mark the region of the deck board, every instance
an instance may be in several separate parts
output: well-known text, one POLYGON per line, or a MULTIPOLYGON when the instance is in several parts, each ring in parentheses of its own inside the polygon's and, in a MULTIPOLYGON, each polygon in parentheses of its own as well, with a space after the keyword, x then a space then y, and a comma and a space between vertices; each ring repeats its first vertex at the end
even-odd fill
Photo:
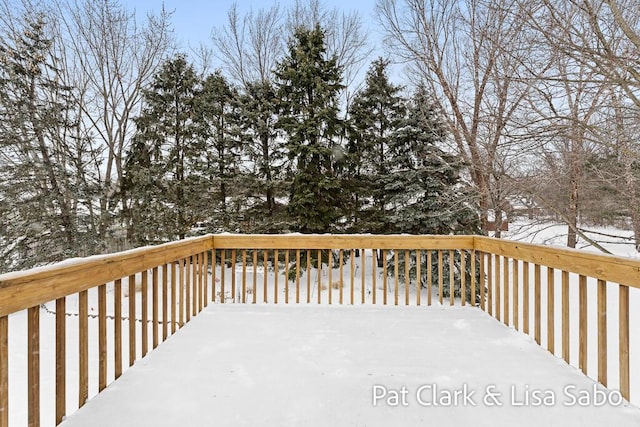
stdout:
MULTIPOLYGON (((564 406, 569 401, 562 388, 572 384, 579 391, 591 392, 595 383, 559 358, 551 355, 526 336, 506 327, 476 308, 464 307, 282 306, 232 305, 210 305, 174 336, 136 364, 119 379, 62 423, 63 427, 90 426, 203 426, 208 425, 315 426, 451 425, 497 426, 506 425, 585 425, 640 425, 640 409, 626 403, 620 406, 564 406), (441 406, 425 406, 416 400, 419 387, 436 383, 440 391, 456 391, 466 386, 476 404, 441 406), (547 390, 556 397, 555 405, 535 407, 531 405, 516 406, 511 400, 512 385, 516 393, 516 401, 521 402, 527 390, 547 390), (406 388, 406 405, 391 406, 382 398, 373 406, 374 386, 385 386, 388 390, 406 388), (486 388, 493 385, 501 395, 498 399, 502 407, 491 407, 483 402, 486 388)), ((424 401, 431 399, 425 388, 424 401)))

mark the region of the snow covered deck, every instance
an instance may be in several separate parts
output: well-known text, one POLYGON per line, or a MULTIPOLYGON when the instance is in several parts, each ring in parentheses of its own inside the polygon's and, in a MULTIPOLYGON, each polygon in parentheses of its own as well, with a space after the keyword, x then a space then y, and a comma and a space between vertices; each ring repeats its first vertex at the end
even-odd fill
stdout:
POLYGON ((496 426, 509 425, 540 425, 627 426, 640 425, 640 409, 625 403, 618 405, 619 393, 607 391, 576 369, 543 349, 527 336, 505 326, 477 308, 463 307, 324 306, 224 305, 216 304, 208 307, 160 347, 139 361, 118 380, 63 422, 61 426, 194 426, 217 425, 303 426, 452 425, 496 426), (593 400, 607 398, 615 403, 601 405, 593 400))

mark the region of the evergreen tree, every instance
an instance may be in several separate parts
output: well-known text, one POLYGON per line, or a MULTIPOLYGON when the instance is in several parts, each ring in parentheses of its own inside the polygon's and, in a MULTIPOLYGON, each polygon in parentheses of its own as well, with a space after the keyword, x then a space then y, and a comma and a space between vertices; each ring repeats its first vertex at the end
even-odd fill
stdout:
POLYGON ((323 30, 317 25, 314 29, 298 28, 289 44, 287 56, 278 64, 276 72, 280 114, 277 125, 286 134, 288 154, 293 163, 293 176, 289 199, 288 210, 293 229, 306 233, 323 233, 335 230, 337 221, 343 214, 342 209, 343 203, 340 174, 343 150, 334 140, 344 129, 343 121, 338 118, 338 99, 341 88, 341 71, 336 62, 336 58, 327 58, 323 30))
POLYGON ((197 121, 196 100, 202 85, 193 68, 182 55, 165 62, 155 77, 149 89, 143 91, 144 105, 141 115, 135 119, 137 130, 132 146, 127 156, 125 176, 122 187, 130 204, 125 213, 128 221, 128 237, 139 244, 180 238, 184 238, 193 225, 202 219, 202 208, 205 203, 202 192, 203 188, 202 165, 204 148, 201 124, 197 121))
POLYGON ((208 186, 212 191, 212 200, 208 200, 202 211, 206 213, 209 231, 236 231, 238 227, 237 221, 240 209, 243 204, 241 200, 242 192, 238 191, 240 175, 240 168, 239 164, 240 154, 238 98, 237 92, 220 73, 217 71, 205 78, 202 91, 197 99, 198 119, 202 128, 202 134, 205 138, 206 163, 204 167, 204 172, 209 182, 208 186), (229 201, 234 201, 230 206, 229 201))
MULTIPOLYGON (((406 115, 390 138, 389 163, 389 175, 380 181, 388 195, 384 228, 393 233, 426 234, 480 234, 479 207, 468 186, 460 176, 465 165, 458 156, 444 151, 440 148, 447 135, 444 124, 429 98, 427 91, 419 86, 409 103, 406 115)), ((448 297, 453 290, 455 296, 461 297, 460 271, 461 267, 460 253, 454 253, 454 267, 457 271, 455 283, 449 283, 449 251, 443 253, 443 296, 448 297)), ((433 252, 432 265, 426 266, 426 255, 421 260, 421 283, 425 286, 427 271, 431 270, 433 283, 438 283, 437 252, 433 252)), ((412 258, 410 265, 410 276, 416 277, 416 261, 412 258)), ((467 261, 465 274, 470 284, 471 265, 467 261)), ((394 272, 394 262, 388 262, 390 274, 394 272)), ((402 265, 404 261, 404 252, 398 254, 402 265)), ((465 298, 471 301, 470 288, 465 298)), ((399 271, 399 276, 404 279, 404 271, 399 271)))
POLYGON ((447 136, 444 124, 429 98, 428 94, 423 87, 419 87, 410 101, 406 115, 390 138, 390 148, 388 158, 389 174, 380 179, 388 196, 385 228, 393 233, 428 234, 474 234, 478 232, 478 216, 474 199, 468 187, 461 179, 461 172, 465 166, 459 156, 443 151, 440 147, 447 136))
POLYGON ((400 126, 405 114, 405 100, 400 94, 402 87, 394 85, 390 82, 387 73, 388 61, 378 57, 371 65, 367 73, 364 89, 356 94, 351 111, 351 129, 348 148, 349 158, 349 188, 352 193, 352 204, 353 228, 354 232, 379 233, 390 233, 386 211, 390 192, 383 186, 391 168, 389 161, 391 145, 390 139, 400 126))
POLYGON ((275 233, 282 231, 284 222, 282 205, 277 204, 276 197, 283 194, 285 187, 283 172, 286 154, 283 141, 277 138, 277 131, 275 127, 277 121, 278 105, 275 89, 269 81, 247 83, 244 92, 240 98, 243 139, 247 142, 244 149, 252 163, 252 169, 248 177, 245 194, 249 202, 258 201, 251 204, 246 214, 250 223, 250 231, 255 232, 262 232, 275 233))

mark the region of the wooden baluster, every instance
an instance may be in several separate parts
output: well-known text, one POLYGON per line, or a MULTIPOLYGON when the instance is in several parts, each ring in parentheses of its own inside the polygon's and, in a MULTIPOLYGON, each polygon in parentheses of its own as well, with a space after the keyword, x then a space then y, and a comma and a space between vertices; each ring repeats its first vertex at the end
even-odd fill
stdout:
POLYGON ((420 250, 416 250, 416 305, 419 306, 421 305, 421 284, 422 286, 421 277, 421 268, 422 254, 420 250))
POLYGON ((519 330, 519 276, 519 260, 514 258, 513 261, 513 270, 512 274, 513 282, 513 324, 515 329, 519 330))
MULTIPOLYGON (((56 414, 55 419, 56 425, 61 423, 66 414, 66 298, 63 297, 56 300, 56 414)), ((0 360, 7 356, 0 355, 0 360)), ((0 401, 0 407, 4 406, 0 401)), ((1 389, 0 395, 2 395, 1 389)), ((1 420, 0 425, 2 425, 1 420)))
POLYGON ((462 307, 466 305, 466 250, 460 250, 461 266, 460 270, 461 290, 461 301, 462 307))
POLYGON ((199 279, 200 277, 199 290, 199 295, 198 312, 202 311, 202 310, 206 305, 206 299, 205 295, 206 285, 207 271, 205 267, 205 260, 207 256, 206 251, 200 254, 199 272, 200 270, 199 279))
POLYGON ((536 342, 541 346, 541 268, 539 264, 535 264, 534 267, 534 322, 535 329, 534 333, 536 342))
POLYGON ((193 263, 191 256, 185 258, 185 267, 183 271, 185 280, 184 283, 184 288, 185 300, 184 304, 185 316, 185 323, 189 322, 191 317, 191 300, 192 296, 191 292, 192 272, 193 263))
POLYGON ((432 289, 433 285, 432 274, 432 252, 431 250, 427 250, 427 261, 426 265, 427 269, 427 305, 431 307, 432 301, 432 289))
MULTIPOLYGON (((224 304, 226 299, 225 294, 225 278, 226 268, 225 259, 226 251, 224 248, 221 252, 221 259, 220 263, 221 269, 220 275, 221 289, 220 302, 224 304)), ((266 295, 266 279, 265 279, 265 303, 267 298, 266 295)), ((265 267, 266 265, 266 260, 267 254, 265 250, 265 267)), ((266 278, 266 273, 265 274, 265 278, 266 278)), ((266 267, 265 270, 266 271, 266 267)))
POLYGON ((607 373, 607 303, 607 297, 606 293, 607 281, 599 279, 597 283, 598 327, 598 381, 606 387, 608 382, 607 373))
POLYGON ((290 253, 289 249, 286 249, 285 256, 285 304, 288 304, 289 300, 289 259, 290 253))
POLYGON ((438 250, 438 281, 439 297, 439 301, 440 305, 443 305, 443 255, 442 250, 438 250))
POLYGON ((450 302, 450 306, 454 306, 455 290, 455 270, 454 255, 455 255, 453 250, 449 250, 449 284, 450 302))
POLYGON ((623 397, 629 401, 630 401, 630 381, 629 348, 629 287, 621 284, 619 287, 619 365, 620 387, 620 391, 623 397))
POLYGON ((212 291, 211 300, 215 302, 217 295, 216 290, 217 292, 217 286, 216 282, 217 270, 216 272, 217 266, 217 253, 216 249, 212 249, 212 257, 211 261, 212 269, 212 291))
POLYGON ((152 348, 155 349, 158 345, 159 318, 158 302, 159 298, 158 291, 158 279, 159 271, 157 266, 152 269, 152 330, 152 348))
POLYGON ((529 284, 529 275, 530 271, 528 262, 523 262, 523 330, 525 334, 530 334, 529 327, 530 317, 529 310, 530 306, 529 299, 530 295, 529 284))
POLYGON ((354 295, 355 280, 356 268, 356 259, 355 250, 351 249, 351 305, 353 305, 354 295))
MULTIPOLYGON (((257 253, 258 251, 254 249, 253 252, 253 266, 254 270, 253 279, 253 286, 252 303, 255 304, 257 303, 257 271, 258 273, 257 267, 257 253)), ((266 275, 266 272, 263 273, 266 275)))
POLYGON ((279 253, 278 249, 274 249, 274 273, 275 277, 274 284, 274 304, 278 304, 278 291, 279 259, 279 253))
MULTIPOLYGON (((234 248, 231 252, 231 274, 232 298, 232 302, 236 303, 236 251, 234 248)), ((277 287, 277 250, 276 252, 276 289, 277 287)))
POLYGON ((492 265, 493 261, 493 254, 489 253, 487 255, 487 271, 486 269, 487 277, 487 311, 489 315, 493 315, 493 269, 492 265))
POLYGON ((365 293, 366 285, 365 281, 366 263, 366 256, 365 249, 361 249, 361 304, 365 304, 365 293))
POLYGON ((470 269, 471 273, 471 294, 470 301, 472 306, 476 307, 476 288, 477 284, 476 277, 476 255, 475 250, 471 250, 471 259, 470 257, 471 267, 470 269))
POLYGON ((579 367, 586 376, 587 374, 587 339, 588 335, 587 312, 587 277, 581 274, 579 277, 579 367))
POLYGON ((122 279, 116 279, 114 283, 114 378, 117 379, 121 376, 122 372, 123 349, 122 348, 122 279))
POLYGON ((268 250, 264 248, 263 253, 263 269, 264 273, 263 282, 263 302, 266 303, 268 302, 268 250))
POLYGON ((106 388, 107 384, 107 335, 106 314, 107 307, 106 284, 98 286, 98 353, 99 357, 98 382, 98 392, 100 392, 106 388))
POLYGON ((209 256, 208 252, 203 252, 203 264, 202 268, 203 278, 203 306, 207 308, 209 299, 208 300, 209 279, 208 281, 209 275, 208 271, 209 263, 209 256))
POLYGON ((168 265, 164 264, 162 268, 162 339, 163 343, 167 338, 168 334, 168 269, 168 265))
POLYGON ((567 364, 570 364, 570 333, 569 324, 570 320, 569 297, 569 271, 562 271, 562 340, 563 358, 567 364))
POLYGON ((27 373, 28 395, 28 426, 40 426, 40 333, 39 318, 40 306, 35 306, 28 309, 28 315, 27 340, 28 346, 27 363, 28 369, 27 373))
POLYGON ((311 252, 310 250, 306 250, 306 258, 307 286, 307 299, 307 304, 310 304, 311 294, 311 252))
POLYGON ((142 273, 142 282, 141 286, 142 300, 142 314, 141 333, 141 337, 142 357, 145 357, 148 352, 148 271, 144 270, 142 273))
POLYGON ((547 349, 553 354, 555 354, 555 273, 553 268, 547 266, 547 349))
POLYGON ((339 302, 342 306, 343 302, 343 287, 344 283, 343 278, 343 261, 344 263, 343 255, 343 251, 341 248, 339 251, 339 275, 340 277, 339 282, 340 286, 339 295, 339 302))
POLYGON ((199 287, 200 282, 198 269, 199 265, 199 253, 190 258, 191 262, 189 272, 191 276, 191 281, 192 297, 191 304, 192 310, 191 315, 196 317, 198 307, 199 287))
POLYGON ((387 254, 386 249, 382 250, 383 266, 383 305, 387 305, 388 291, 388 287, 387 266, 387 254))
POLYGON ((328 248, 327 252, 328 256, 328 304, 332 304, 333 283, 332 274, 332 250, 328 248))
POLYGON ((503 257, 503 276, 504 292, 503 296, 504 300, 504 306, 503 319, 505 325, 509 325, 509 308, 510 296, 509 273, 509 257, 503 257))
POLYGON ((135 275, 130 275, 128 281, 129 315, 128 323, 129 335, 129 366, 132 366, 134 364, 136 356, 136 335, 135 331, 136 311, 136 296, 135 281, 135 275))
POLYGON ((372 249, 372 303, 375 305, 377 302, 377 267, 377 259, 378 253, 377 249, 372 249))
MULTIPOLYGON (((79 340, 79 356, 78 360, 79 362, 78 377, 79 381, 78 394, 78 407, 82 407, 86 403, 88 396, 88 295, 86 290, 79 292, 78 306, 79 312, 79 332, 78 336, 79 340)), ((135 340, 134 342, 134 351, 135 349, 135 340)), ((129 363, 132 365, 133 361, 129 363)))
POLYGON ((399 267, 398 250, 394 250, 394 277, 395 281, 394 294, 394 305, 398 306, 399 302, 399 267))
POLYGON ((0 316, 0 427, 9 427, 9 398, 8 375, 8 360, 9 356, 8 349, 8 316, 0 316))
POLYGON ((321 294, 322 286, 321 282, 322 264, 322 255, 321 250, 318 250, 317 253, 317 303, 320 304, 321 302, 321 294))
POLYGON ((147 292, 148 278, 148 273, 146 269, 142 273, 142 322, 141 326, 142 330, 142 357, 146 356, 149 350, 149 330, 147 327, 149 323, 149 314, 148 312, 149 304, 147 292))
POLYGON ((494 275, 495 291, 495 316, 498 321, 502 320, 501 319, 501 276, 500 272, 501 258, 499 255, 495 255, 495 271, 494 275))
MULTIPOLYGON (((242 250, 242 283, 241 288, 242 296, 241 300, 243 304, 246 303, 246 255, 246 250, 242 250)), ((255 277, 255 272, 254 275, 255 277)))
POLYGON ((410 278, 410 252, 409 250, 405 250, 405 305, 409 305, 409 298, 410 278))
POLYGON ((485 254, 482 252, 478 252, 479 262, 479 281, 478 285, 480 286, 480 308, 484 311, 486 311, 485 288, 485 254))
POLYGON ((301 253, 300 249, 296 249, 296 276, 295 280, 296 286, 296 304, 300 304, 300 269, 301 253))
POLYGON ((179 263, 177 267, 176 262, 172 262, 171 265, 171 334, 174 334, 176 330, 177 317, 176 312, 177 305, 176 304, 176 299, 179 286, 179 277, 177 273, 179 270, 179 263))

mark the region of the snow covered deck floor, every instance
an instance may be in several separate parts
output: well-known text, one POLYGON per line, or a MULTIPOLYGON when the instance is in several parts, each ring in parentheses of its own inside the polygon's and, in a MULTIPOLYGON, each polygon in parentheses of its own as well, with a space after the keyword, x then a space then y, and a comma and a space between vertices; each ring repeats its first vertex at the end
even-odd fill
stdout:
POLYGON ((592 398, 604 395, 594 391, 594 382, 538 346, 526 336, 504 326, 478 309, 459 307, 400 307, 211 305, 182 329, 63 423, 63 427, 86 426, 310 426, 465 425, 484 426, 529 425, 640 426, 640 409, 626 404, 597 406, 592 398), (536 392, 548 400, 541 406, 534 406, 536 392), (591 401, 589 405, 570 404, 580 396, 583 404, 588 395, 591 401), (458 400, 446 400, 458 390, 458 400), (493 399, 486 396, 495 391, 493 399))

